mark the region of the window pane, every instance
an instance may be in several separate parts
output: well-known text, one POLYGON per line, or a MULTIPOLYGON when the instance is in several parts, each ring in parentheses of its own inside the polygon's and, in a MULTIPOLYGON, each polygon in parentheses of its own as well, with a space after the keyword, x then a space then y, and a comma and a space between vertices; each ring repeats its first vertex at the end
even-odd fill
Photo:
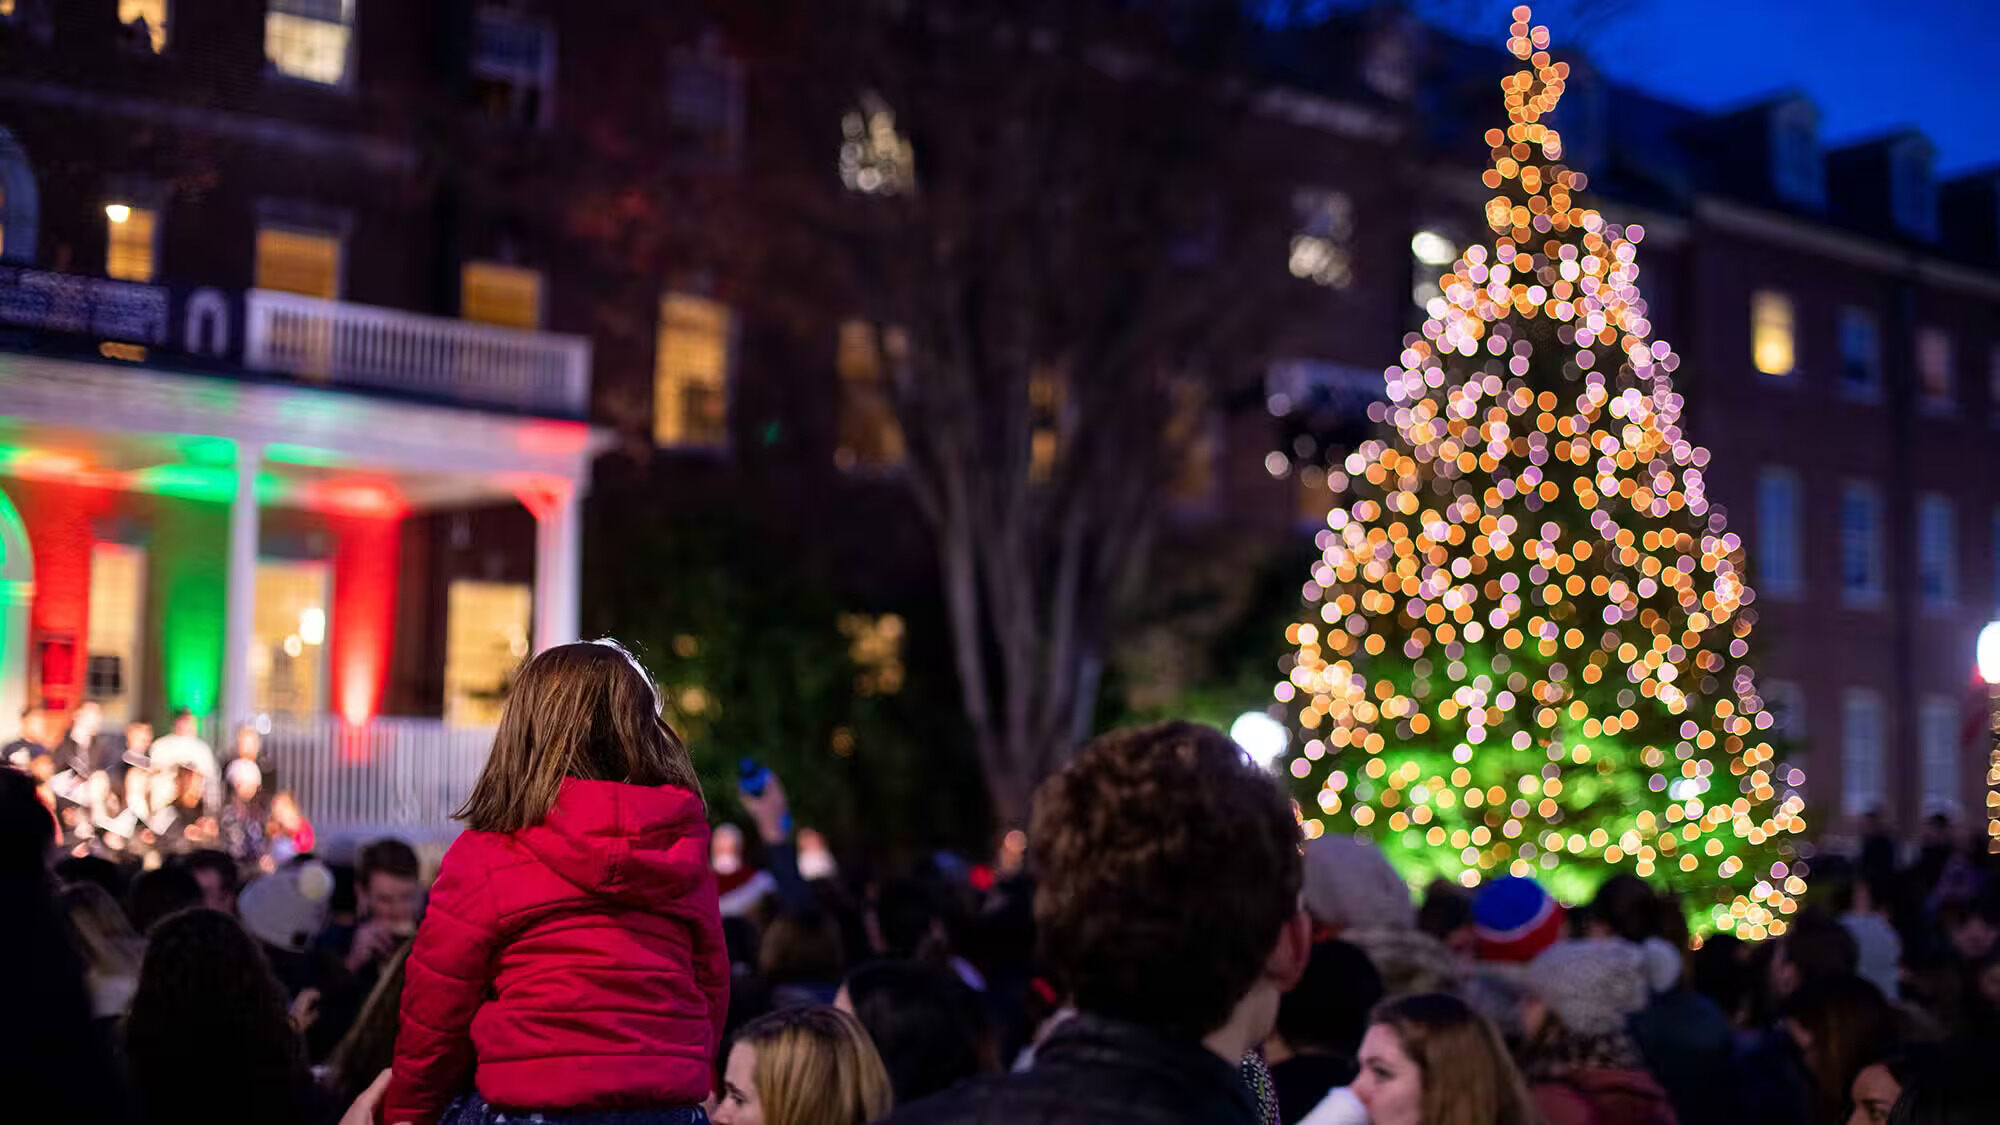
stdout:
POLYGON ((156 232, 156 213, 147 209, 121 204, 112 204, 107 209, 108 239, 105 271, 107 276, 121 280, 150 283, 155 277, 154 251, 156 232))
POLYGON ((323 624, 327 619, 330 568, 327 562, 260 560, 256 570, 251 649, 249 655, 253 710, 260 712, 314 715, 322 710, 321 689, 325 667, 326 630, 305 625, 308 618, 323 624))
POLYGON ((142 620, 144 603, 146 552, 141 548, 101 542, 92 546, 87 646, 88 658, 87 696, 101 703, 107 723, 114 726, 138 716, 143 646, 142 620))
POLYGON ((130 27, 142 20, 151 50, 156 53, 164 51, 167 41, 167 9, 169 0, 119 0, 118 19, 121 24, 130 27))
POLYGON ((1922 702, 1920 716, 1920 738, 1923 811, 1926 815, 1937 812, 1950 813, 1957 811, 1959 796, 1959 757, 1961 725, 1959 709, 1949 697, 1931 697, 1922 702))
POLYGON ((1955 547, 1955 510, 1951 500, 1941 496, 1925 496, 1920 501, 1918 515, 1920 585, 1922 598, 1926 605, 1935 607, 1948 606, 1956 598, 1955 547))
POLYGON ((256 258, 256 287, 332 300, 338 298, 341 252, 340 240, 337 236, 270 227, 260 227, 257 233, 256 258))
POLYGON ((449 584, 447 596, 447 647, 444 673, 446 722, 457 725, 491 725, 497 723, 515 673, 528 654, 533 594, 529 585, 458 580, 449 584))
POLYGON ((489 262, 467 262, 462 269, 462 317, 466 320, 530 330, 538 328, 540 323, 542 278, 541 271, 489 262))
POLYGON ((849 320, 840 325, 835 365, 839 378, 835 463, 838 468, 885 467, 901 463, 907 451, 883 364, 901 367, 908 362, 908 337, 901 328, 892 327, 879 334, 875 325, 864 320, 849 320))
POLYGON ((1843 761, 1842 810, 1849 815, 1860 815, 1878 809, 1882 796, 1883 763, 1882 759, 1883 721, 1880 698, 1875 692, 1864 689, 1848 689, 1843 702, 1843 761))
POLYGON ((1933 404, 1949 404, 1953 397, 1950 338, 1941 328, 1926 328, 1919 331, 1917 337, 1917 363, 1921 394, 1926 401, 1933 404))
POLYGON ((1882 593, 1882 564, 1879 499, 1871 488, 1863 485, 1850 485, 1843 494, 1840 517, 1841 527, 1841 555, 1843 591, 1850 603, 1870 603, 1882 593))
POLYGON ((655 397, 655 440, 658 445, 720 447, 727 443, 727 387, 732 313, 723 303, 690 294, 670 294, 662 298, 656 344, 655 397))
POLYGON ((1875 318, 1863 309, 1847 308, 1843 310, 1841 325, 1842 381, 1849 390, 1873 390, 1879 387, 1880 375, 1879 337, 1875 318))
POLYGON ((1798 481, 1795 475, 1785 470, 1767 470, 1760 476, 1758 498, 1758 540, 1751 545, 1758 564, 1760 592, 1781 597, 1797 596, 1802 586, 1798 481))
POLYGON ((1753 293, 1752 306, 1753 359, 1757 370, 1766 374, 1782 376, 1790 374, 1794 368, 1794 332, 1792 303, 1785 294, 1764 290, 1753 293))
POLYGON ((275 0, 266 18, 266 54, 276 71, 288 76, 329 86, 340 85, 346 80, 351 39, 352 6, 344 0, 329 0, 325 3, 282 2, 275 0), (279 9, 285 7, 314 9, 323 13, 320 17, 293 14, 279 9))

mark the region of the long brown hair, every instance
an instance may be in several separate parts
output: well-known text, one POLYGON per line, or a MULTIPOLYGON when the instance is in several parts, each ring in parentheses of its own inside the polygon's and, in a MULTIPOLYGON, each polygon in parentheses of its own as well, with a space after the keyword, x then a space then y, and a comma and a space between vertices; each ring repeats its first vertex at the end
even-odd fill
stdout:
POLYGON ((1369 1022, 1395 1030, 1403 1050, 1422 1072, 1422 1125, 1534 1125, 1541 1120, 1527 1093, 1521 1077, 1494 1026, 1463 1002, 1447 994, 1423 994, 1393 999, 1377 1006, 1369 1022))
POLYGON ((531 659, 522 669, 509 693, 488 759, 467 800, 455 816, 473 830, 506 833, 540 824, 553 806, 565 778, 611 781, 650 787, 674 785, 702 795, 687 747, 662 717, 658 690, 630 652, 609 639, 554 646, 531 659))
POLYGON ((868 1034, 856 1018, 830 1006, 781 1009, 748 1023, 738 1034, 735 1043, 756 1050, 751 1079, 767 1125, 864 1125, 887 1115, 894 1102, 887 1070, 868 1034))
POLYGON ((323 1084, 334 1097, 336 1105, 352 1104, 381 1071, 391 1067, 400 1026, 400 1007, 406 979, 407 963, 414 943, 406 940, 382 967, 377 983, 366 999, 353 1025, 341 1039, 328 1058, 323 1084))

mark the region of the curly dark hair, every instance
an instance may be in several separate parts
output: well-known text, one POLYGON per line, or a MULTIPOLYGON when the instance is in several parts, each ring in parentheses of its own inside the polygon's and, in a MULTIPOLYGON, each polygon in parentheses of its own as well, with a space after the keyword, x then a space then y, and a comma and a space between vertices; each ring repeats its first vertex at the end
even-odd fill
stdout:
POLYGON ((153 926, 124 1033, 129 1073, 144 1122, 158 1123, 203 1117, 214 1108, 207 1103, 206 1082, 219 1058, 227 1066, 229 1115, 236 1122, 276 1125, 315 1120, 324 1109, 315 1093, 300 1040, 289 1022, 287 999, 257 944, 232 917, 216 911, 196 907, 169 916, 153 926))
POLYGON ((1255 767, 1232 741, 1211 728, 1182 721, 1112 732, 1090 743, 1067 768, 1045 781, 1035 795, 1030 830, 1030 857, 1039 877, 1034 904, 1041 954, 1060 984, 1085 1011, 1146 1024, 1161 1031, 1201 1036, 1222 1025, 1261 973, 1287 922, 1298 912, 1302 869, 1297 823, 1290 803, 1272 777, 1255 767))

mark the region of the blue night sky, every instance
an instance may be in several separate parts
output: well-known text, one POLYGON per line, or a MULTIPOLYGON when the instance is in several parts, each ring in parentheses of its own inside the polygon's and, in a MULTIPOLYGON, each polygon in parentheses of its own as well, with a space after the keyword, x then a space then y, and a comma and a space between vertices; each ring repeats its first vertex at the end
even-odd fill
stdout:
MULTIPOLYGON (((1710 109, 1734 107, 1790 85, 1799 88, 1821 107, 1823 140, 1831 147, 1906 125, 1923 130, 1938 148, 1938 168, 1943 176, 2000 163, 2000 0, 1631 0, 1625 9, 1591 30, 1587 46, 1601 67, 1619 79, 1660 96, 1710 109)), ((1460 5, 1450 21, 1463 36, 1482 33, 1475 23, 1491 22, 1494 42, 1503 37, 1509 3, 1495 2, 1474 21, 1460 5)), ((1559 44, 1564 29, 1550 26, 1559 44)))

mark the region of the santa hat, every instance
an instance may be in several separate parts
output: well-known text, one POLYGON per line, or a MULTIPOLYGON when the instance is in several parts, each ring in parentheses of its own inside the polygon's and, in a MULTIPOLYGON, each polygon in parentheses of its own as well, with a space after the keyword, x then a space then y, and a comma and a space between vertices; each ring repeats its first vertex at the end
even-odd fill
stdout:
POLYGON ((1487 883, 1474 898, 1473 911, 1477 957, 1481 961, 1524 963, 1532 960, 1562 936, 1564 909, 1531 878, 1508 876, 1487 883))

